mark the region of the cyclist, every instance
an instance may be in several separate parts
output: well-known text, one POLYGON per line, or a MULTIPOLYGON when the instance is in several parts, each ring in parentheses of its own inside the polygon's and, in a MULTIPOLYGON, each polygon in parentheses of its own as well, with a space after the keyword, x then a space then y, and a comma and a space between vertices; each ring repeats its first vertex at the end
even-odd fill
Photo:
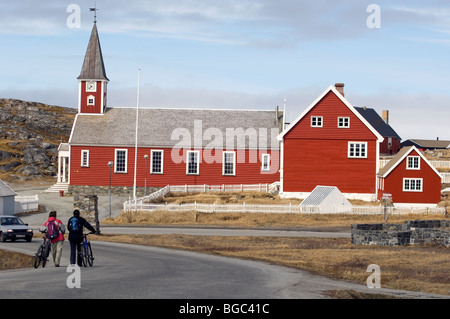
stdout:
POLYGON ((55 267, 59 267, 60 262, 62 253, 62 249, 64 241, 65 227, 61 220, 56 219, 57 211, 50 211, 48 219, 40 229, 41 232, 46 232, 48 237, 50 235, 51 249, 55 266, 55 267), (49 229, 50 223, 54 223, 57 228, 56 234, 51 234, 49 229))
POLYGON ((81 249, 81 244, 83 240, 83 228, 85 227, 92 232, 97 232, 84 218, 80 216, 80 211, 77 209, 75 209, 72 217, 68 220, 69 240, 71 249, 70 254, 70 262, 73 266, 77 262, 78 266, 81 266, 81 261, 78 257, 78 261, 76 256, 79 256, 81 249))

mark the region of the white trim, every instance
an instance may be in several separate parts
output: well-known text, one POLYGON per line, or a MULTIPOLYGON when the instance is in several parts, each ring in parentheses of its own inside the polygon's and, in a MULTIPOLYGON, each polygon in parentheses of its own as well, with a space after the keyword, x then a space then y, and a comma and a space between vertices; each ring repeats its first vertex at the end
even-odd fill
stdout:
POLYGON ((330 85, 313 103, 290 124, 287 129, 284 130, 278 137, 279 140, 283 139, 286 134, 304 117, 307 113, 317 105, 323 97, 331 91, 342 101, 359 120, 378 138, 378 142, 382 142, 384 139, 367 121, 344 97, 337 91, 333 85, 330 85))
POLYGON ((224 151, 222 157, 222 175, 225 176, 235 176, 236 174, 236 152, 234 151, 224 151), (233 158, 232 156, 233 162, 233 172, 228 174, 225 174, 225 155, 228 154, 233 154, 233 158))
POLYGON ((119 174, 123 173, 124 174, 128 173, 128 149, 115 149, 114 164, 114 173, 119 173, 119 174), (118 163, 117 157, 117 153, 121 151, 124 151, 125 153, 125 164, 124 171, 117 171, 117 161, 118 163))
POLYGON ((81 161, 80 166, 83 167, 89 167, 89 150, 81 150, 81 161), (84 155, 82 154, 87 154, 86 157, 86 164, 84 164, 84 155))
POLYGON ((150 153, 150 174, 159 174, 159 175, 163 174, 164 170, 164 150, 160 149, 152 149, 150 153), (155 152, 160 152, 161 154, 161 172, 154 172, 153 169, 153 153, 157 153, 155 152))
POLYGON ((199 170, 200 160, 200 151, 192 150, 188 151, 187 150, 186 161, 186 175, 198 175, 200 174, 199 170), (196 172, 194 173, 190 173, 189 170, 189 165, 190 153, 196 153, 197 155, 197 160, 196 158, 197 163, 196 168, 196 172))
MULTIPOLYGON (((420 170, 420 156, 413 155, 415 156, 407 156, 406 159, 406 170, 420 170), (410 158, 413 159, 417 158, 417 167, 410 167, 409 164, 409 160, 410 158)), ((414 162, 413 160, 413 164, 414 166, 414 162)))
POLYGON ((266 153, 264 154, 262 154, 261 161, 262 166, 261 167, 261 171, 265 172, 266 171, 270 171, 270 165, 271 167, 270 158, 270 154, 266 153), (267 167, 265 168, 264 166, 265 162, 264 158, 267 158, 267 167))
POLYGON ((410 178, 407 177, 403 178, 403 184, 402 191, 405 192, 423 192, 423 178, 410 178), (417 181, 420 181, 420 189, 416 189, 417 188, 415 185, 415 189, 409 189, 405 189, 405 181, 407 180, 411 181, 410 182, 414 180, 416 183, 414 184, 417 184, 417 181))
POLYGON ((95 106, 95 97, 94 95, 91 95, 87 96, 87 106, 95 106), (90 99, 92 99, 92 103, 90 103, 90 99))
POLYGON ((82 84, 81 86, 82 81, 80 79, 79 83, 78 96, 78 113, 81 113, 81 96, 82 84))
POLYGON ((418 155, 419 153, 419 155, 425 163, 430 166, 437 175, 442 179, 442 176, 436 169, 425 157, 415 146, 409 146, 410 148, 410 150, 403 155, 384 175, 381 176, 384 177, 385 177, 389 175, 412 151, 415 150, 418 155))
POLYGON ((349 159, 363 159, 367 158, 368 148, 368 142, 358 141, 349 141, 348 144, 348 152, 347 154, 349 159), (359 145, 359 154, 361 154, 361 145, 365 145, 364 155, 363 156, 359 155, 358 156, 354 155, 350 155, 350 145, 353 144, 354 144, 354 151, 352 152, 356 153, 356 145, 359 145))
POLYGON ((350 117, 345 117, 339 116, 337 119, 337 128, 348 129, 350 128, 350 117), (342 119, 342 124, 344 125, 340 126, 340 119, 342 119), (346 120, 348 121, 345 121, 346 120), (348 125, 345 125, 346 124, 348 125))
POLYGON ((313 128, 322 128, 323 126, 323 116, 311 116, 310 121, 310 127, 313 128), (315 123, 315 124, 313 123, 314 121, 315 123))

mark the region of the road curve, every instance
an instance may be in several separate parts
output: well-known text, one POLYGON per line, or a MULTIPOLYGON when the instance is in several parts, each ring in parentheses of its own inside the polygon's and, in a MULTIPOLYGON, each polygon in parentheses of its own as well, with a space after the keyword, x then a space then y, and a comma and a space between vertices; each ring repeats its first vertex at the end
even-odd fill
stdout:
MULTIPOLYGON (((332 280, 319 276, 315 276, 302 271, 260 262, 152 247, 126 244, 100 242, 94 241, 93 246, 95 259, 94 266, 80 269, 81 288, 67 288, 67 278, 73 274, 68 271, 69 244, 65 242, 61 267, 55 268, 51 260, 46 267, 37 269, 31 268, 15 270, 0 271, 0 299, 11 298, 31 299, 36 298, 58 298, 145 299, 265 299, 281 298, 286 299, 297 298, 319 299, 324 298, 323 292, 336 289, 352 289, 369 293, 392 294, 406 298, 449 298, 444 296, 386 289, 369 289, 364 285, 332 280)), ((9 249, 33 255, 41 241, 35 238, 31 243, 22 242, 10 243, 0 243, 0 249, 9 249)))

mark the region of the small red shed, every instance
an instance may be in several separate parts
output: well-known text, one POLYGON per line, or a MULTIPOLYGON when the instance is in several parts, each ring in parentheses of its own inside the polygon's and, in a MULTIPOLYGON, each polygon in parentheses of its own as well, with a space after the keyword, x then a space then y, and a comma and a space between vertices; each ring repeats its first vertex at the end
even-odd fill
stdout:
POLYGON ((379 200, 385 192, 391 194, 394 205, 415 205, 434 206, 441 201, 441 175, 431 164, 415 146, 403 147, 398 154, 379 171, 377 175, 378 181, 378 187, 377 196, 379 200))

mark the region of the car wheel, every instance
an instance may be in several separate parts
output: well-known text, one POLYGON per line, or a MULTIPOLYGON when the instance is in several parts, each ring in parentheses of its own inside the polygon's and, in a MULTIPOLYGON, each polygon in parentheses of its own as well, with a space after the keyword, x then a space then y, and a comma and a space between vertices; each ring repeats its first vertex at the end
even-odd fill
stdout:
POLYGON ((26 241, 29 242, 33 241, 32 240, 32 237, 30 236, 28 237, 26 237, 26 241))
POLYGON ((4 237, 3 232, 1 232, 0 235, 0 240, 1 242, 5 242, 6 240, 5 235, 4 237))

